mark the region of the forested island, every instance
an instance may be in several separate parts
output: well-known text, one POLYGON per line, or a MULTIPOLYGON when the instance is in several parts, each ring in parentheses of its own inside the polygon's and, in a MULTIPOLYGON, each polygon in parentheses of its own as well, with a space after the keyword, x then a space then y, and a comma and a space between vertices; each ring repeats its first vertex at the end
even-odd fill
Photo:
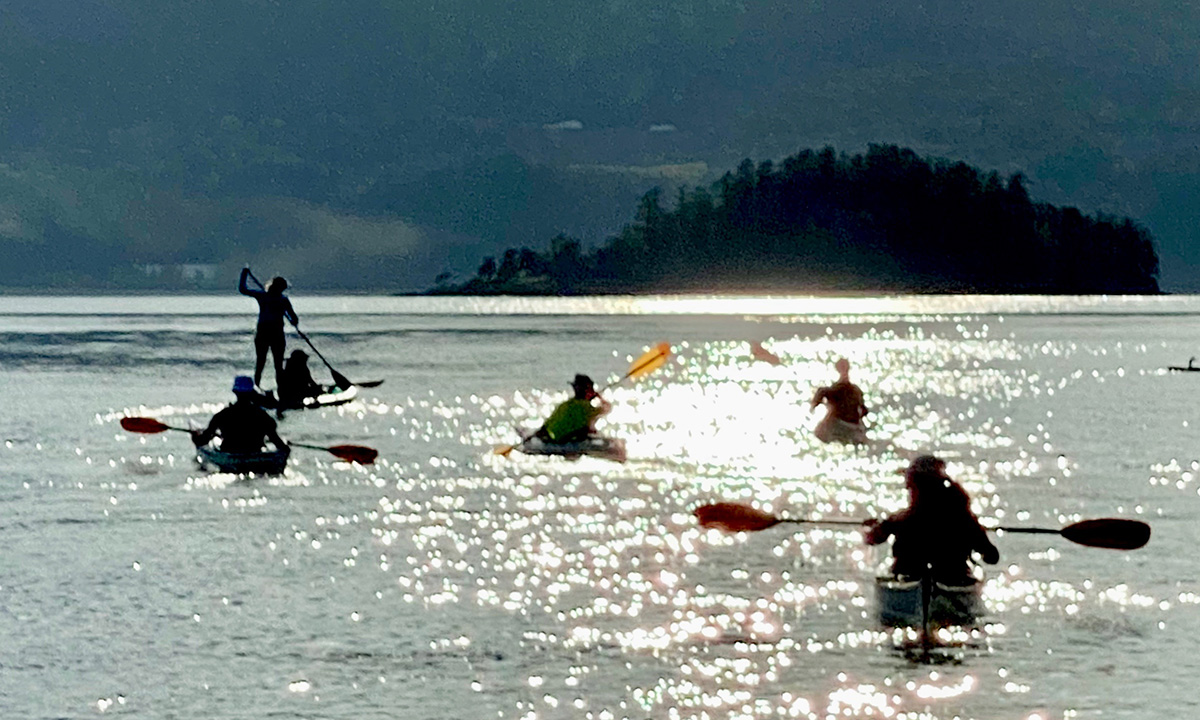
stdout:
POLYGON ((671 207, 665 207, 661 189, 650 190, 640 200, 634 221, 594 249, 585 250, 578 240, 560 234, 541 252, 526 247, 506 249, 501 258, 485 257, 474 278, 458 285, 441 276, 431 293, 554 295, 683 292, 818 292, 859 291, 1016 294, 1157 294, 1158 256, 1149 232, 1132 220, 1031 201, 1022 173, 1003 178, 961 162, 921 158, 914 151, 891 145, 872 145, 865 153, 849 156, 829 148, 803 151, 778 163, 744 161, 709 187, 681 188, 671 207))

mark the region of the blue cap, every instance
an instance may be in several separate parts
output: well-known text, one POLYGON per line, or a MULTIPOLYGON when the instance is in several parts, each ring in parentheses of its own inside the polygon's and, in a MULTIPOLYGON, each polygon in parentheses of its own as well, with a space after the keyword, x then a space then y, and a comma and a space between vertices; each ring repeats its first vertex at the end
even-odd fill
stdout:
POLYGON ((234 380, 232 391, 235 393, 251 393, 255 392, 255 384, 253 378, 248 376, 236 376, 234 380))

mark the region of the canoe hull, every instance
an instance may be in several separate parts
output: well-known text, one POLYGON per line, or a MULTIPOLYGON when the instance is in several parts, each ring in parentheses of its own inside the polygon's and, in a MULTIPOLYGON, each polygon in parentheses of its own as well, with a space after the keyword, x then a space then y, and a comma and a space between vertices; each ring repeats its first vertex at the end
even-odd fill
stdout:
POLYGON ((226 453, 210 446, 201 446, 197 451, 202 465, 223 473, 275 475, 283 474, 290 454, 290 448, 285 447, 279 450, 267 452, 243 454, 237 453, 226 453))
MULTIPOLYGON (((924 623, 923 607, 925 584, 918 579, 898 578, 891 576, 876 577, 876 594, 879 623, 886 627, 910 627, 921 628, 924 623)), ((937 582, 930 583, 929 621, 932 627, 961 626, 973 626, 984 615, 985 607, 982 598, 982 582, 976 581, 966 585, 949 585, 937 582)))
POLYGON ((584 456, 595 457, 621 463, 626 462, 626 453, 625 442, 620 439, 597 436, 592 436, 583 441, 574 443, 548 443, 534 436, 517 447, 520 452, 529 455, 559 456, 574 459, 584 456))

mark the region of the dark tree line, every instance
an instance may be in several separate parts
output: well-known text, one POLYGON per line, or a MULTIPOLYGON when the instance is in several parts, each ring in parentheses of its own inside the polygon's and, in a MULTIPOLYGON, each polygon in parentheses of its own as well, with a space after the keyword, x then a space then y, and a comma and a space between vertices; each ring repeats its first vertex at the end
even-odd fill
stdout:
POLYGON ((807 149, 779 163, 746 161, 708 188, 682 189, 669 209, 657 188, 642 196, 633 222, 595 249, 586 252, 577 240, 559 235, 544 253, 525 248, 507 250, 500 260, 486 258, 473 279, 456 287, 440 286, 435 292, 565 294, 621 292, 793 290, 883 290, 924 292, 1118 294, 1157 293, 1158 258, 1150 234, 1131 220, 1032 202, 1019 172, 1003 180, 996 172, 982 172, 962 162, 921 159, 911 150, 889 145, 873 145, 863 154, 847 156, 827 147, 817 153, 807 149))

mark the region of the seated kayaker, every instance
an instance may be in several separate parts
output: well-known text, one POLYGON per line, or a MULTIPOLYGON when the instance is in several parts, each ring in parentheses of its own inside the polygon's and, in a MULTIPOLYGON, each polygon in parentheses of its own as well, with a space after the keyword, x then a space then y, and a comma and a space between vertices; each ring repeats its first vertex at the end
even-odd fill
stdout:
POLYGON ((235 402, 219 411, 214 415, 205 429, 191 432, 193 443, 198 447, 208 444, 216 437, 221 437, 220 450, 225 453, 248 454, 261 452, 268 441, 279 450, 287 446, 277 433, 275 420, 259 406, 253 378, 246 376, 236 376, 232 389, 235 395, 235 402))
POLYGON ((611 405, 596 392, 593 381, 587 375, 577 374, 571 384, 574 390, 574 397, 563 402, 555 409, 535 435, 545 442, 560 444, 580 442, 595 433, 595 422, 611 410, 611 405), (599 400, 598 406, 592 403, 593 399, 599 400))
POLYGON ((968 584, 972 576, 970 563, 973 553, 977 553, 985 563, 996 564, 1000 555, 971 510, 969 496, 963 488, 945 474, 945 464, 941 459, 927 455, 916 458, 905 472, 910 506, 880 521, 872 519, 866 523, 865 541, 871 545, 881 544, 891 537, 894 575, 915 578, 929 576, 942 583, 955 585, 968 584))
POLYGON ((840 442, 860 444, 869 442, 861 421, 869 411, 864 403, 863 394, 860 388, 849 380, 850 363, 847 359, 841 358, 834 364, 840 378, 832 385, 819 388, 810 402, 810 412, 823 402, 827 407, 826 415, 814 431, 818 439, 827 443, 835 440, 840 442))
POLYGON ((314 381, 307 364, 308 358, 307 353, 301 350, 294 350, 286 361, 283 372, 279 378, 277 393, 280 404, 285 407, 301 405, 305 398, 314 397, 323 393, 324 389, 314 381))

